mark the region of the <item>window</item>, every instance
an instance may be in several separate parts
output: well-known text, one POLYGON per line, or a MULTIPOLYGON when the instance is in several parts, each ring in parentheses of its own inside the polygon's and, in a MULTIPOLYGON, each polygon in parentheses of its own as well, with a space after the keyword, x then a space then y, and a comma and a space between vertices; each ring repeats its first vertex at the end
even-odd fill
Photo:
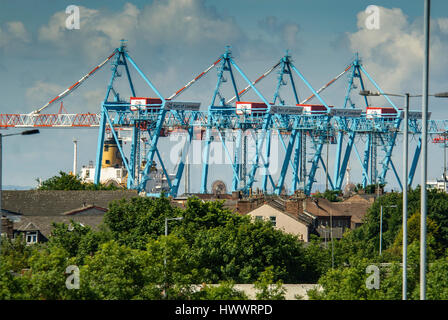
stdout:
POLYGON ((26 232, 26 243, 29 244, 37 243, 37 239, 38 233, 37 231, 32 231, 34 232, 26 232))
POLYGON ((255 219, 255 221, 262 221, 263 219, 263 217, 261 216, 256 216, 255 219))
POLYGON ((117 178, 121 178, 121 169, 117 170, 116 171, 116 176, 117 178))
POLYGON ((110 164, 110 160, 105 160, 106 165, 107 164, 110 164))
POLYGON ((275 227, 276 225, 276 216, 270 216, 270 220, 273 226, 275 227))
POLYGON ((85 177, 88 178, 90 177, 90 170, 86 170, 86 174, 85 177))

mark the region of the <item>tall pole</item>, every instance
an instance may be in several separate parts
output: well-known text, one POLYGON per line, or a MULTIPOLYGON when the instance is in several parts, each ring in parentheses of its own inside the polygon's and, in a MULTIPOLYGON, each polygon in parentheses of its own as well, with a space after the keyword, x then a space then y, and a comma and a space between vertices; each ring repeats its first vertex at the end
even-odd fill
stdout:
POLYGON ((190 193, 190 172, 189 155, 189 151, 186 156, 185 173, 185 188, 184 193, 186 194, 190 193))
POLYGON ((3 215, 2 206, 2 140, 3 138, 1 132, 0 135, 0 258, 1 256, 1 249, 2 231, 2 220, 3 215))
POLYGON ((167 251, 166 245, 167 246, 166 240, 167 242, 168 228, 168 220, 165 216, 165 236, 164 253, 164 278, 165 282, 164 287, 164 296, 165 300, 167 296, 167 290, 166 275, 166 271, 167 257, 166 259, 167 251))
POLYGON ((444 142, 444 173, 443 177, 444 179, 444 190, 445 194, 447 192, 446 187, 446 146, 447 148, 446 141, 446 135, 443 136, 444 142))
POLYGON ((404 148, 403 165, 403 204, 402 229, 403 231, 402 248, 402 299, 405 300, 407 299, 407 219, 408 201, 407 197, 408 189, 408 123, 409 101, 410 94, 408 93, 405 94, 404 127, 404 137, 403 144, 404 148))
POLYGON ((427 203, 427 194, 426 190, 427 178, 427 129, 428 97, 429 75, 429 57, 430 17, 430 0, 425 0, 424 9, 424 37, 425 41, 424 46, 423 86, 422 117, 423 122, 422 129, 422 149, 423 157, 421 171, 422 169, 421 194, 421 216, 420 245, 420 300, 426 300, 426 231, 427 203))
POLYGON ((327 142, 326 159, 326 166, 325 170, 326 180, 326 190, 329 190, 328 185, 328 171, 329 153, 329 123, 327 126, 327 142))
POLYGON ((74 147, 74 151, 73 168, 73 175, 76 176, 77 168, 77 142, 76 138, 73 139, 74 147))
POLYGON ((381 204, 380 209, 380 232, 379 249, 379 255, 383 254, 382 253, 382 227, 383 223, 382 222, 383 211, 383 207, 381 204))
POLYGON ((332 250, 331 252, 332 256, 332 267, 334 270, 334 251, 333 238, 333 234, 332 230, 333 228, 332 215, 332 211, 330 208, 330 234, 332 250))

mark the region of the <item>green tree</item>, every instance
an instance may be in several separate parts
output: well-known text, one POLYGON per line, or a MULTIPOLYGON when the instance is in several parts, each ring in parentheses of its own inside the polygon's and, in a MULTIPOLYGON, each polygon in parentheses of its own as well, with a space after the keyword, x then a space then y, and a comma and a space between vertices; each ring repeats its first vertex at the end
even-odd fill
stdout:
POLYGON ((98 250, 100 244, 111 240, 112 236, 109 230, 106 229, 104 225, 101 225, 99 231, 94 231, 88 226, 84 226, 77 222, 71 220, 69 224, 61 223, 52 223, 53 227, 48 245, 65 249, 68 253, 70 257, 76 257, 76 263, 81 264, 85 256, 91 255, 98 250))
POLYGON ((71 220, 69 225, 62 223, 52 223, 53 228, 49 240, 49 244, 53 246, 62 248, 66 250, 71 257, 77 256, 79 247, 81 240, 87 233, 91 232, 91 228, 88 226, 84 226, 77 222, 71 220))
MULTIPOLYGON (((171 206, 169 199, 162 195, 160 198, 153 198, 135 197, 128 200, 124 199, 118 201, 114 201, 109 205, 109 209, 104 218, 104 221, 111 231, 112 235, 119 243, 124 244, 132 248, 145 249, 149 237, 154 239, 164 234, 165 218, 170 218, 182 216, 182 211, 178 208, 171 206)), ((178 221, 170 221, 170 231, 174 224, 178 221)))
POLYGON ((75 265, 75 259, 69 257, 69 253, 65 249, 57 247, 48 247, 35 250, 29 260, 30 269, 23 275, 23 279, 26 280, 26 290, 32 299, 52 300, 61 299, 73 299, 76 295, 76 290, 71 290, 67 289, 66 284, 67 275, 65 274, 66 268, 70 265, 75 265))
POLYGON ((87 183, 82 180, 78 175, 74 175, 59 171, 59 176, 54 176, 42 182, 38 188, 38 190, 116 190, 121 189, 113 184, 107 186, 103 184, 99 184, 87 183))
POLYGON ((285 300, 285 295, 286 291, 281 280, 279 280, 274 284, 274 267, 269 265, 260 275, 258 279, 254 284, 254 288, 256 289, 256 300, 285 300))
POLYGON ((232 281, 222 281, 219 285, 215 286, 209 285, 205 285, 196 293, 192 295, 192 298, 196 300, 247 300, 248 298, 246 294, 242 291, 236 290, 232 281))
POLYGON ((15 300, 30 299, 30 295, 26 292, 26 281, 20 275, 20 273, 13 272, 13 267, 7 262, 2 261, 0 264, 0 300, 15 300))
POLYGON ((432 300, 448 300, 448 257, 445 257, 435 261, 429 265, 428 271, 427 282, 427 299, 432 300))
MULTIPOLYGON (((441 245, 436 239, 439 238, 439 226, 435 222, 435 221, 428 217, 426 222, 427 228, 427 243, 430 248, 431 253, 434 253, 431 258, 434 259, 435 255, 440 256, 443 252, 441 245)), ((407 231, 408 229, 407 240, 408 244, 412 244, 414 242, 420 242, 420 212, 418 211, 413 214, 407 221, 407 231)), ((402 228, 397 235, 395 240, 393 246, 389 249, 391 253, 397 256, 401 256, 402 252, 403 229, 402 228)))
POLYGON ((104 299, 108 300, 131 299, 138 297, 147 284, 147 257, 144 251, 129 248, 114 241, 110 241, 101 245, 97 253, 93 256, 86 257, 86 264, 80 268, 80 288, 79 293, 82 299, 104 299))
POLYGON ((1 242, 1 254, 0 258, 2 263, 8 265, 8 266, 12 272, 20 273, 22 269, 29 267, 28 260, 33 253, 33 247, 27 245, 24 237, 17 237, 14 239, 9 239, 5 237, 2 237, 1 242))
POLYGON ((322 290, 314 289, 308 291, 307 293, 310 300, 366 300, 369 295, 369 289, 367 289, 365 281, 367 280, 366 269, 368 264, 365 260, 359 262, 356 266, 336 269, 331 269, 324 275, 320 278, 318 283, 322 286, 322 290))
POLYGON ((338 190, 325 190, 325 192, 323 193, 317 192, 317 193, 313 195, 313 197, 318 198, 324 198, 332 202, 339 202, 343 200, 340 198, 341 194, 342 193, 338 190))
POLYGON ((191 247, 195 253, 200 264, 204 269, 204 281, 215 283, 221 280, 231 280, 241 283, 253 283, 265 268, 272 265, 275 269, 275 280, 281 279, 290 283, 300 283, 312 281, 320 276, 313 264, 309 261, 302 243, 297 237, 273 228, 272 224, 265 222, 254 223, 248 222, 237 225, 229 224, 223 227, 201 230, 197 232, 191 247))

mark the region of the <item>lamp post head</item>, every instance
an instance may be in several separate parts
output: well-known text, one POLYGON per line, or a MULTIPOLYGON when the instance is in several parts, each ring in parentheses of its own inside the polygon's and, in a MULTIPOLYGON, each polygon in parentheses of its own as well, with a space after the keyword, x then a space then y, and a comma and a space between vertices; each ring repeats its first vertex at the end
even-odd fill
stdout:
POLYGON ((441 92, 443 93, 438 93, 434 94, 435 97, 440 98, 448 98, 448 92, 441 92))
POLYGON ((373 92, 369 90, 361 90, 359 93, 359 95, 364 96, 378 96, 383 95, 379 92, 373 92))
POLYGON ((372 94, 373 93, 369 90, 361 90, 360 92, 359 90, 359 95, 364 96, 371 96, 372 94))
POLYGON ((40 133, 41 132, 37 129, 33 129, 31 130, 27 130, 20 133, 23 135, 31 135, 40 133))
POLYGON ((166 221, 178 220, 182 220, 185 218, 183 217, 176 217, 174 218, 166 218, 166 221))

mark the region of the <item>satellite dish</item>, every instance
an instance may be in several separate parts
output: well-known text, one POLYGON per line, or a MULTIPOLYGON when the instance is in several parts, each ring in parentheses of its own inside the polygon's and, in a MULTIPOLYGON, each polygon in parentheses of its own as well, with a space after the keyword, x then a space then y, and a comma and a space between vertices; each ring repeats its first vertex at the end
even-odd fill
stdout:
POLYGON ((227 193, 227 189, 225 184, 224 182, 220 180, 217 180, 213 182, 212 187, 212 193, 215 195, 225 194, 227 193))

